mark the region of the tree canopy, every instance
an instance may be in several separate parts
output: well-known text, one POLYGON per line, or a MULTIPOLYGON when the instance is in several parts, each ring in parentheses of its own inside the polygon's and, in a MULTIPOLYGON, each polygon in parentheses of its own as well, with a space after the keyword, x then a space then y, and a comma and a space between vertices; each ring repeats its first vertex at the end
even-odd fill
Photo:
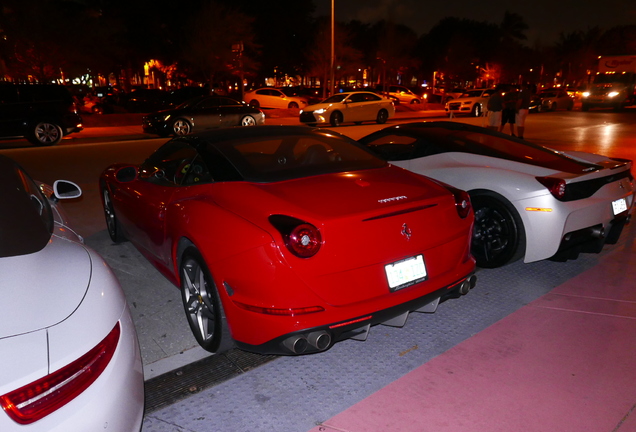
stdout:
MULTIPOLYGON (((163 0, 29 0, 4 0, 0 10, 0 80, 58 80, 89 76, 115 76, 121 80, 144 75, 149 62, 165 80, 177 85, 186 82, 208 83, 245 79, 249 83, 262 84, 266 78, 275 78, 281 82, 295 82, 299 76, 304 82, 325 81, 330 63, 330 23, 328 17, 314 17, 315 3, 285 0, 270 2, 223 0, 188 0, 177 4, 163 0)), ((431 79, 434 73, 453 81, 474 85, 536 79, 556 75, 577 81, 593 67, 597 55, 636 54, 636 26, 624 26, 608 29, 592 28, 561 35, 555 45, 529 48, 526 43, 528 26, 521 15, 506 11, 498 23, 448 17, 441 20, 425 34, 417 35, 411 28, 386 20, 370 23, 356 21, 336 23, 336 74, 338 82, 380 82, 410 84, 431 79)))

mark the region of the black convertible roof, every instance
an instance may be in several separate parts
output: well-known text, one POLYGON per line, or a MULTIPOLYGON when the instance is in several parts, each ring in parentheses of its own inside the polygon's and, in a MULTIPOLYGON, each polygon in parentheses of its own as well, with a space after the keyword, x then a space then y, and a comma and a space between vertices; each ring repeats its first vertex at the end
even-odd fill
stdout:
POLYGON ((8 157, 0 155, 0 258, 34 253, 44 248, 51 237, 53 225, 52 215, 48 207, 48 201, 37 189, 34 183, 28 175, 18 164, 8 157))

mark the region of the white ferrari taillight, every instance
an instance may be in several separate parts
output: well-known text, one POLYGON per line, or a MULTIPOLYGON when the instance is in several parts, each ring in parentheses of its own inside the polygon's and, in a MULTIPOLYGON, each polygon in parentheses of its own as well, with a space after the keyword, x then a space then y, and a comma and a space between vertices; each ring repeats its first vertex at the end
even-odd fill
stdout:
POLYGON ((71 401, 84 391, 98 378, 108 365, 118 344, 121 330, 118 322, 108 335, 96 346, 80 358, 61 369, 33 382, 0 397, 0 404, 6 413, 16 422, 22 424, 29 424, 37 421, 57 410, 71 401))
POLYGON ((549 190, 549 191, 556 199, 561 200, 564 198, 566 191, 566 184, 565 180, 559 178, 549 177, 536 177, 537 181, 538 181, 549 190))

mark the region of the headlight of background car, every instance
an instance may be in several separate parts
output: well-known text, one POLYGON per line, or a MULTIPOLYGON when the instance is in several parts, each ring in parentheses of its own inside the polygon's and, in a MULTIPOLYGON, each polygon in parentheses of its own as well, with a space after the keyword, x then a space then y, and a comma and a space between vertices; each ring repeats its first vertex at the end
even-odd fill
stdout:
POLYGON ((590 96, 590 92, 588 91, 586 91, 582 93, 582 97, 584 97, 585 98, 590 96))
POLYGON ((608 97, 612 98, 618 96, 619 94, 619 92, 615 91, 613 91, 608 94, 608 97))

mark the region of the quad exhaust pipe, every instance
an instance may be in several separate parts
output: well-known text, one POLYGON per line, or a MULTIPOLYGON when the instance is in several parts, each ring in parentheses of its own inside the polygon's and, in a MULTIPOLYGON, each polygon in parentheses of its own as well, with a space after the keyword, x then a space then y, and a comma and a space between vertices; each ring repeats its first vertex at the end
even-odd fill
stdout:
POLYGON ((475 275, 471 275, 471 276, 461 283, 458 289, 458 293, 462 295, 466 295, 476 284, 477 279, 475 275))

